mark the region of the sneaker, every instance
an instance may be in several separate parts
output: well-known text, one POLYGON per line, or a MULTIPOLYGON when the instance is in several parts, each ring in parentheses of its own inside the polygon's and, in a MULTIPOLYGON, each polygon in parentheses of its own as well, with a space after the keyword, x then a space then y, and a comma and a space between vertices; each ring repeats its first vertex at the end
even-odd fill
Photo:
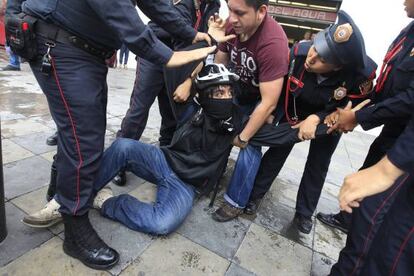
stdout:
POLYGON ((241 214, 242 214, 244 209, 235 207, 226 202, 223 205, 212 214, 212 218, 217 221, 220 222, 224 222, 229 221, 237 217, 241 214))
POLYGON ((6 66, 0 69, 2 71, 21 71, 20 67, 16 67, 9 64, 9 65, 6 66))
POLYGON ((93 204, 93 208, 100 210, 102 207, 104 202, 108 199, 114 196, 111 188, 107 186, 106 186, 97 193, 94 199, 93 204))
POLYGON ((62 221, 61 213, 59 212, 60 204, 54 199, 53 199, 47 203, 43 209, 32 214, 28 215, 23 218, 22 222, 28 226, 36 228, 45 228, 50 227, 62 221))
POLYGON ((311 232, 313 225, 312 219, 304 216, 296 212, 294 220, 297 228, 299 231, 305 234, 309 234, 311 232))

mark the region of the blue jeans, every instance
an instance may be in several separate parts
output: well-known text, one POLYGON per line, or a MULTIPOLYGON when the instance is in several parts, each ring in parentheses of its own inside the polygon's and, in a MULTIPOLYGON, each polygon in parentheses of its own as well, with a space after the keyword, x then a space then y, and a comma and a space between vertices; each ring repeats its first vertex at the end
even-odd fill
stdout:
MULTIPOLYGON (((226 192, 224 198, 228 203, 235 207, 240 208, 245 208, 250 196, 251 192, 253 188, 255 178, 259 168, 262 154, 261 153, 261 147, 248 145, 245 149, 241 149, 239 153, 231 179, 226 192)), ((258 103, 258 101, 249 105, 240 105, 240 110, 246 115, 244 116, 249 116, 254 110, 258 103)))
POLYGON ((233 206, 239 208, 245 208, 250 196, 251 192, 253 188, 255 178, 260 165, 261 157, 261 147, 253 146, 249 145, 244 149, 240 150, 232 176, 226 192, 224 196, 224 199, 233 206))
POLYGON ((13 53, 9 46, 6 46, 6 51, 9 56, 9 65, 16 68, 20 68, 20 60, 19 56, 13 53))
POLYGON ((185 219, 191 210, 195 194, 194 188, 180 180, 170 167, 167 162, 163 153, 158 147, 130 139, 118 138, 104 153, 100 169, 95 184, 95 193, 103 188, 116 174, 121 168, 125 168, 145 180, 153 183, 158 186, 157 194, 155 203, 145 203, 131 196, 126 194, 110 198, 104 202, 101 210, 101 214, 109 218, 120 222, 134 230, 146 233, 164 235, 174 231, 185 219))
POLYGON ((120 66, 122 64, 126 65, 128 63, 129 51, 129 50, 125 44, 122 44, 121 49, 120 47, 119 62, 120 66))

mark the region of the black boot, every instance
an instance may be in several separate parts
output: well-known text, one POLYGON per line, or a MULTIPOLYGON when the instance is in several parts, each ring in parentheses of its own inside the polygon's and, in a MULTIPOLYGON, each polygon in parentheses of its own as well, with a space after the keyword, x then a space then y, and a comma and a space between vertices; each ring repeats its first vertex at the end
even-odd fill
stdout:
POLYGON ((119 262, 119 254, 115 250, 111 248, 103 241, 100 238, 91 225, 87 213, 81 216, 73 216, 62 214, 65 228, 65 237, 63 245, 63 251, 68 255, 81 261, 85 265, 94 269, 103 270, 109 269, 119 262))
POLYGON ((112 182, 118 186, 125 186, 127 181, 126 178, 126 174, 125 170, 121 170, 114 178, 112 181, 112 182))
POLYGON ((54 146, 57 145, 58 134, 56 131, 53 135, 49 136, 46 140, 46 144, 50 146, 54 146))
MULTIPOLYGON (((55 165, 55 161, 52 164, 51 168, 50 181, 47 192, 46 197, 46 198, 48 202, 53 199, 53 198, 56 193, 57 174, 56 166, 55 165)), ((56 154, 53 158, 54 158, 54 161, 56 157, 56 154)))

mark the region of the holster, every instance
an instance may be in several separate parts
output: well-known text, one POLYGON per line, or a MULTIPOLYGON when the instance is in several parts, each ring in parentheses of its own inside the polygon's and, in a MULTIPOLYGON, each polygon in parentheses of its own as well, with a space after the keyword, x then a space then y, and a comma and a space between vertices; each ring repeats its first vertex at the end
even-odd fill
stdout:
POLYGON ((5 21, 6 40, 12 51, 19 56, 29 61, 35 59, 37 54, 37 46, 35 30, 35 25, 38 19, 29 15, 22 13, 15 15, 10 15, 6 16, 5 21))

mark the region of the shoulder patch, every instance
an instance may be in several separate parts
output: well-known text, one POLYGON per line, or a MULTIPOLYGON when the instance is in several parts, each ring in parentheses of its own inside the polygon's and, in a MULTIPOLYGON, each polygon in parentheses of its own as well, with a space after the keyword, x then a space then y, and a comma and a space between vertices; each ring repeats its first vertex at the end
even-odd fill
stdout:
POLYGON ((180 0, 173 0, 173 5, 176 5, 182 1, 180 0))

